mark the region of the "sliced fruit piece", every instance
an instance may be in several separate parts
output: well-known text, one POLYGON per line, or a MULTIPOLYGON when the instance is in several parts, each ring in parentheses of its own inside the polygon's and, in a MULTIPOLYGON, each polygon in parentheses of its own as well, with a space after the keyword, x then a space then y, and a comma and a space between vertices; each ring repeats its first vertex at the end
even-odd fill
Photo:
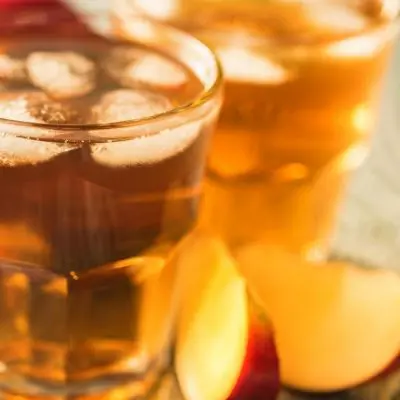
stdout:
POLYGON ((370 270, 343 263, 332 263, 320 265, 312 265, 280 248, 263 243, 248 245, 237 254, 240 268, 250 288, 263 306, 274 327, 276 340, 281 366, 282 381, 286 384, 306 391, 332 391, 354 386, 379 373, 396 357, 400 350, 400 277, 393 272, 380 270, 370 270))
POLYGON ((180 285, 183 289, 182 305, 178 327, 176 353, 176 368, 181 387, 186 398, 190 400, 226 400, 234 389, 241 373, 247 349, 248 335, 247 301, 245 283, 238 273, 234 262, 222 243, 218 240, 202 234, 196 235, 183 246, 177 260, 181 275, 180 285))

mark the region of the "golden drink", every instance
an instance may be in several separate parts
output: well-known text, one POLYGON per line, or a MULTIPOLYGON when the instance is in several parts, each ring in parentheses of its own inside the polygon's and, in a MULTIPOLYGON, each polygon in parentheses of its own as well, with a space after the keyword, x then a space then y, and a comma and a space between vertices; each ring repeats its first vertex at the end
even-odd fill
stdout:
POLYGON ((0 72, 0 183, 3 190, 0 200, 0 393, 38 398, 99 397, 126 385, 126 398, 141 398, 147 395, 170 365, 172 345, 180 289, 175 264, 170 261, 176 245, 189 233, 196 221, 201 181, 211 129, 219 108, 218 65, 207 48, 188 36, 178 36, 180 45, 187 51, 193 47, 193 58, 211 73, 206 77, 190 63, 190 56, 181 59, 168 48, 169 30, 153 25, 155 35, 163 35, 166 48, 154 46, 139 36, 128 41, 84 32, 76 37, 54 31, 1 38, 0 72))

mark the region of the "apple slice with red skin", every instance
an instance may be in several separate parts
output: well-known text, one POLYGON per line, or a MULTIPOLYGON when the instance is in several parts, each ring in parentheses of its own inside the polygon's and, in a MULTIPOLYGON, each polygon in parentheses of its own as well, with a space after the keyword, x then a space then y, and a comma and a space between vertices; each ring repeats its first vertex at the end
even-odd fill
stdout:
POLYGON ((183 393, 188 400, 275 400, 279 385, 277 360, 270 329, 256 323, 249 311, 248 296, 245 282, 237 271, 235 262, 221 241, 205 234, 197 233, 183 244, 176 259, 180 279, 178 286, 183 289, 179 302, 180 307, 176 351, 176 370, 183 393))
POLYGON ((240 251, 237 256, 242 273, 251 289, 257 296, 273 324, 280 363, 280 369, 283 383, 307 392, 333 392, 355 387, 378 375, 396 358, 400 350, 400 277, 393 271, 361 268, 351 264, 341 263, 312 264, 295 254, 291 254, 283 248, 266 243, 260 242, 248 246, 240 251))

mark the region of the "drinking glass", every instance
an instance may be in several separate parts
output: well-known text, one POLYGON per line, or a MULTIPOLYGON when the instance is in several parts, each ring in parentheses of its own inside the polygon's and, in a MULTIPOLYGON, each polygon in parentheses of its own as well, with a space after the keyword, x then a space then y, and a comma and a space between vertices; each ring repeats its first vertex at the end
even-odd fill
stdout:
MULTIPOLYGON (((369 382, 395 382, 398 376, 388 373, 400 350, 400 286, 398 248, 400 229, 397 222, 400 209, 397 174, 396 113, 391 102, 383 106, 385 123, 376 128, 383 83, 398 31, 399 2, 387 0, 302 1, 216 0, 121 0, 115 2, 115 22, 138 15, 164 21, 191 32, 209 44, 219 55, 226 77, 226 99, 209 158, 205 200, 202 211, 203 246, 194 244, 187 249, 186 262, 192 257, 200 267, 228 265, 240 275, 231 281, 221 279, 213 296, 215 302, 236 279, 244 279, 250 295, 240 306, 232 300, 245 292, 242 286, 223 306, 213 308, 214 320, 227 321, 211 329, 204 318, 201 336, 199 316, 186 331, 186 342, 191 344, 198 358, 196 370, 193 356, 181 370, 180 381, 189 398, 198 399, 193 393, 204 393, 204 376, 216 387, 228 379, 214 380, 207 370, 217 359, 233 383, 224 392, 225 398, 246 398, 238 387, 268 369, 273 373, 272 350, 275 342, 280 364, 281 383, 294 398, 375 398, 390 399, 394 390, 373 393, 369 382), (230 352, 215 349, 216 355, 207 350, 218 338, 230 352), (230 304, 237 309, 235 313, 227 311, 230 304), (251 307, 246 317, 242 316, 246 307, 251 307), (375 129, 374 142, 369 139, 375 129)), ((251 383, 254 398, 268 399, 276 396, 264 388, 268 373, 251 383)), ((178 343, 176 359, 189 358, 190 351, 178 343)), ((192 305, 198 316, 207 303, 192 305)), ((220 399, 215 392, 207 398, 220 399)))
POLYGON ((196 223, 202 179, 209 139, 221 102, 221 77, 219 65, 211 51, 194 38, 162 24, 141 20, 132 23, 130 37, 118 38, 112 31, 107 12, 80 18, 48 1, 35 8, 32 1, 22 10, 21 2, 7 14, 1 8, 0 47, 0 203, 0 397, 24 399, 102 398, 135 399, 147 398, 171 363, 174 334, 181 289, 173 259, 175 250, 196 223))

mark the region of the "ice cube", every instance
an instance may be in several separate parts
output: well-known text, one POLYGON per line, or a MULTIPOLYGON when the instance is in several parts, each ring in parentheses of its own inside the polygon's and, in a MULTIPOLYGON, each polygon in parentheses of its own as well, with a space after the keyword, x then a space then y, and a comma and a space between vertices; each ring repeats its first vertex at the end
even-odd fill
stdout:
POLYGON ((139 84, 143 84, 161 87, 167 89, 174 89, 179 88, 188 82, 188 77, 184 69, 178 65, 160 55, 150 53, 143 50, 123 47, 119 47, 112 50, 105 60, 103 66, 110 77, 123 86, 130 88, 135 88, 139 84))
POLYGON ((244 47, 222 47, 216 50, 223 66, 225 76, 231 81, 247 82, 257 84, 278 85, 283 84, 293 78, 293 74, 282 66, 263 54, 244 47))
POLYGON ((360 35, 335 42, 329 46, 326 47, 326 52, 327 54, 336 58, 349 59, 355 59, 370 58, 378 54, 380 50, 384 47, 387 41, 386 31, 378 32, 373 31, 364 35, 360 35))
POLYGON ((93 145, 91 149, 93 159, 100 164, 111 167, 121 167, 148 164, 160 162, 182 152, 193 142, 200 133, 202 124, 198 120, 173 129, 167 129, 155 135, 139 137, 131 140, 122 141, 110 143, 105 143, 93 145))
POLYGON ((130 65, 135 62, 139 59, 143 57, 146 53, 142 50, 129 47, 116 47, 109 52, 104 59, 102 63, 102 67, 108 76, 118 83, 122 82, 125 72, 130 65))
POLYGON ((0 165, 14 167, 24 165, 33 165, 47 161, 63 153, 73 150, 74 146, 64 143, 56 143, 44 142, 33 139, 29 139, 18 137, 13 134, 1 133, 2 127, 0 123, 0 165))
POLYGON ((44 93, 36 91, 21 93, 13 92, 2 95, 0 99, 0 118, 16 121, 35 123, 64 124, 75 124, 81 122, 78 112, 70 106, 52 100, 44 93))
POLYGON ((313 2, 304 8, 304 17, 312 26, 315 30, 335 34, 347 34, 361 31, 367 27, 367 19, 354 7, 352 7, 345 3, 333 1, 321 1, 319 2, 313 2))
POLYGON ((165 97, 149 91, 143 90, 138 90, 120 89, 118 90, 112 91, 104 95, 93 109, 93 120, 97 123, 110 123, 145 118, 162 113, 173 107, 169 100, 165 97))
POLYGON ((23 82, 27 80, 27 74, 26 70, 25 61, 20 59, 14 58, 6 54, 0 54, 0 81, 5 83, 12 82, 23 82))
POLYGON ((146 56, 140 59, 135 63, 131 65, 126 69, 124 82, 127 84, 133 85, 138 82, 149 85, 161 87, 165 89, 176 89, 185 85, 188 81, 188 75, 182 67, 159 55, 153 54, 147 54, 146 56))
POLYGON ((35 52, 30 54, 27 60, 27 67, 30 79, 35 86, 43 90, 55 98, 65 99, 79 97, 83 96, 91 92, 95 87, 96 70, 94 62, 80 54, 72 52, 35 52))
MULTIPOLYGON (((74 146, 64 143, 53 143, 35 140, 38 138, 45 138, 52 134, 48 130, 35 127, 32 128, 0 122, 0 165, 16 166, 20 165, 35 164, 46 161, 62 153, 72 150, 74 146), (37 138, 35 139, 30 139, 19 137, 17 135, 23 135, 37 138)), ((26 93, 12 93, 4 94, 0 99, 0 118, 15 121, 35 123, 67 123, 77 118, 77 114, 65 106, 50 100, 44 93, 38 92, 30 92, 26 93)))

